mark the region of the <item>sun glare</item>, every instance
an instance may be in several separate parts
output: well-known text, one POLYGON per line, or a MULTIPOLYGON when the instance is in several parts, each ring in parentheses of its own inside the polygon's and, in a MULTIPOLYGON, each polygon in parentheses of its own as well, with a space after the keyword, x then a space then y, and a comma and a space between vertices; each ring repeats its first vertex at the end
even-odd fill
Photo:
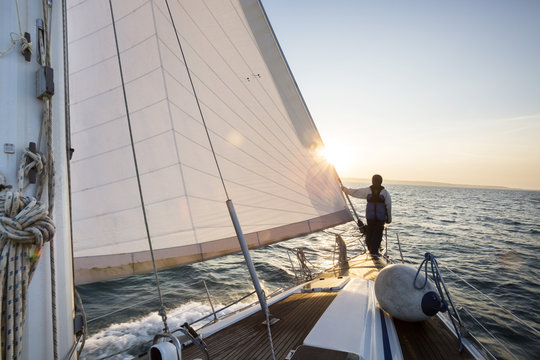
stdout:
POLYGON ((351 160, 350 153, 345 146, 335 143, 333 144, 326 144, 325 147, 321 147, 318 152, 321 157, 331 164, 333 164, 337 171, 340 174, 346 170, 351 164, 351 160))

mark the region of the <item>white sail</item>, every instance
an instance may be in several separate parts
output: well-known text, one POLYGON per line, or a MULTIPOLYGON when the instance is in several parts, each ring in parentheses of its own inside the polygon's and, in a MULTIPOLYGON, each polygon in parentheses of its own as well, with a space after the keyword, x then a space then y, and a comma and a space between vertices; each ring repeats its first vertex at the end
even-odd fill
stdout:
POLYGON ((332 167, 319 156, 321 140, 259 2, 255 0, 155 1, 112 1, 112 13, 107 0, 73 1, 68 13, 71 131, 74 154, 71 164, 75 276, 78 283, 97 281, 150 270, 152 266, 143 212, 144 208, 157 265, 162 268, 203 260, 237 251, 239 247, 225 204, 228 198, 233 200, 249 246, 255 247, 329 227, 351 219, 332 167), (115 38, 115 30, 118 41, 119 62, 115 38), (132 150, 129 123, 134 145, 132 150))

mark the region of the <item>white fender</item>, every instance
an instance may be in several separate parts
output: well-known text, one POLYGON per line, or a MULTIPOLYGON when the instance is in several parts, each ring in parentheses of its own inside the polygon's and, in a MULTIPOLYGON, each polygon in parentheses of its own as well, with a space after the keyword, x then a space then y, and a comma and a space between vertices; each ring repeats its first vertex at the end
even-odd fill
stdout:
POLYGON ((149 360, 181 360, 181 354, 177 352, 175 345, 169 342, 161 342, 154 345, 150 348, 149 355, 149 360))
MULTIPOLYGON (((416 289, 413 284, 417 270, 411 266, 400 264, 394 264, 385 267, 378 275, 375 282, 375 294, 381 308, 394 317, 401 320, 413 322, 425 320, 434 315, 441 310, 442 304, 434 286, 428 281, 426 286, 422 289, 416 289)), ((418 275, 416 282, 417 287, 422 286, 426 280, 422 270, 418 275)))

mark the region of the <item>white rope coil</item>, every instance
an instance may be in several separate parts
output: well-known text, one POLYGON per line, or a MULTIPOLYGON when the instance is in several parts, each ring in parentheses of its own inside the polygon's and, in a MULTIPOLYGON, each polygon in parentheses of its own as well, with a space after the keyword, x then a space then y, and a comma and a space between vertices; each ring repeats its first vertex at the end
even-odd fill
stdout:
POLYGON ((20 358, 23 347, 23 336, 27 296, 27 290, 41 255, 42 246, 46 241, 52 244, 55 231, 55 226, 49 212, 49 206, 38 201, 43 191, 43 181, 39 181, 35 190, 36 196, 25 196, 24 192, 26 187, 25 180, 31 169, 35 168, 40 180, 46 175, 47 171, 40 154, 27 148, 23 153, 18 172, 16 191, 4 191, 0 193, 0 274, 1 334, 0 338, 1 346, 0 359, 15 359, 20 358))
POLYGON ((1 342, 2 357, 6 359, 13 359, 20 358, 23 344, 23 334, 28 285, 37 266, 43 243, 52 240, 55 232, 55 227, 46 207, 31 196, 23 196, 18 192, 7 191, 0 195, 0 273, 1 281, 0 286, 2 315, 1 342))
POLYGON ((53 221, 49 218, 47 207, 40 203, 34 198, 27 196, 22 196, 17 192, 12 192, 8 191, 5 196, 0 196, 0 234, 2 241, 9 240, 19 243, 29 245, 34 245, 40 248, 44 242, 48 241, 54 236, 55 228, 53 221))

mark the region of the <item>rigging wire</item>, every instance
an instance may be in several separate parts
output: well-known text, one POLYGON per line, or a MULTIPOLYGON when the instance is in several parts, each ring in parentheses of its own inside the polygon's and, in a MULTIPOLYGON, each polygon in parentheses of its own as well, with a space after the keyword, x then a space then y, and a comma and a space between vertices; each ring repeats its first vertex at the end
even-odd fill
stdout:
POLYGON ((415 289, 423 289, 427 286, 428 280, 428 264, 430 262, 433 281, 434 281, 443 305, 443 310, 440 311, 448 310, 448 314, 459 342, 459 351, 461 352, 463 348, 462 338, 459 330, 455 322, 443 293, 443 287, 453 311, 461 327, 462 322, 449 294, 439 269, 438 263, 434 255, 426 251, 424 260, 420 265, 413 281, 413 285, 415 289), (424 276, 425 276, 423 284, 418 287, 416 283, 421 270, 425 264, 424 276))
MULTIPOLYGON (((364 235, 365 231, 365 226, 363 222, 361 220, 350 198, 349 194, 344 191, 342 191, 348 202, 348 203, 352 210, 354 214, 356 221, 356 223, 358 227, 361 234, 364 235)), ((332 164, 332 168, 340 186, 343 188, 344 186, 341 179, 334 166, 332 164)))
POLYGON ((182 56, 183 62, 185 66, 187 75, 191 86, 201 120, 205 129, 206 133, 217 170, 227 199, 230 199, 227 190, 218 160, 213 145, 206 122, 205 118, 202 111, 201 104, 197 95, 194 84, 191 74, 191 70, 189 69, 185 55, 173 17, 170 8, 168 0, 165 0, 170 19, 172 24, 180 51, 182 56))
POLYGON ((206 134, 210 145, 217 170, 219 174, 224 191, 227 198, 226 204, 238 238, 251 276, 257 292, 262 311, 265 313, 268 336, 271 350, 272 358, 275 359, 275 355, 270 327, 271 325, 269 310, 266 301, 266 297, 258 281, 256 273, 249 254, 249 251, 246 244, 235 212, 234 207, 227 190, 222 172, 216 155, 211 137, 208 128, 194 84, 191 74, 179 36, 171 11, 168 0, 165 0, 170 19, 174 30, 177 41, 191 86, 193 93, 206 134))
MULTIPOLYGON (((468 309, 462 308, 467 314, 469 316, 488 334, 503 348, 506 350, 506 351, 512 358, 517 359, 502 341, 490 331, 479 321, 474 317, 472 313, 471 313, 467 310, 468 309)), ((490 352, 484 346, 480 343, 483 348, 487 351, 490 352)))
MULTIPOLYGON (((232 95, 251 113, 252 117, 258 120, 260 124, 267 128, 270 133, 272 134, 276 141, 284 147, 289 148, 289 147, 286 143, 282 141, 283 136, 278 136, 275 132, 270 130, 265 123, 256 112, 251 109, 243 98, 239 97, 229 86, 229 82, 224 79, 220 74, 215 71, 213 66, 210 65, 200 53, 196 51, 196 47, 192 46, 188 40, 184 38, 183 41, 190 46, 193 51, 197 56, 198 62, 203 63, 207 66, 207 70, 216 76, 220 80, 222 85, 226 87, 229 91, 230 95, 232 95)), ((223 100, 221 96, 212 90, 212 87, 208 86, 197 74, 193 72, 193 76, 197 78, 204 87, 213 93, 217 99, 221 100, 222 104, 226 106, 232 112, 258 135, 260 136, 261 140, 272 146, 279 152, 279 148, 275 146, 268 138, 268 137, 261 134, 247 121, 244 118, 228 105, 228 101, 223 100)), ((208 44, 214 48, 216 52, 227 66, 231 72, 231 73, 236 74, 232 67, 227 61, 222 54, 218 51, 210 40, 208 40, 208 44)), ((268 113, 267 109, 259 102, 253 91, 242 82, 242 84, 247 91, 252 95, 254 101, 258 103, 259 107, 263 109, 268 113)), ((190 17, 188 13, 182 5, 184 10, 203 36, 208 39, 205 33, 200 28, 196 21, 190 17)), ((282 132, 284 130, 276 123, 274 118, 269 113, 269 117, 282 132)), ((305 164, 305 160, 298 157, 295 158, 301 165, 305 164)), ((298 166, 289 159, 287 159, 292 165, 298 168, 302 167, 306 169, 306 166, 298 166)), ((306 153, 301 151, 297 153, 305 154, 306 153)), ((216 22, 219 27, 221 25, 216 22)), ((162 44, 166 47, 168 45, 162 44)), ((239 55, 243 58, 242 54, 239 55)))
POLYGON ((164 332, 167 333, 169 332, 167 321, 167 316, 163 300, 157 269, 150 233, 147 215, 146 212, 144 199, 135 148, 135 145, 133 137, 130 115, 124 78, 117 33, 112 0, 109 0, 110 11, 118 61, 120 78, 121 78, 124 102, 128 127, 135 169, 140 200, 141 202, 141 209, 143 216, 148 243, 152 260, 153 272, 157 290, 158 292, 160 303, 160 308, 158 314, 161 316, 164 327, 164 332))
POLYGON ((443 267, 449 271, 466 284, 477 292, 485 297, 504 311, 513 317, 517 321, 526 327, 530 331, 536 335, 536 336, 540 336, 540 332, 525 321, 520 318, 507 309, 492 298, 478 289, 456 273, 446 266, 443 267))

